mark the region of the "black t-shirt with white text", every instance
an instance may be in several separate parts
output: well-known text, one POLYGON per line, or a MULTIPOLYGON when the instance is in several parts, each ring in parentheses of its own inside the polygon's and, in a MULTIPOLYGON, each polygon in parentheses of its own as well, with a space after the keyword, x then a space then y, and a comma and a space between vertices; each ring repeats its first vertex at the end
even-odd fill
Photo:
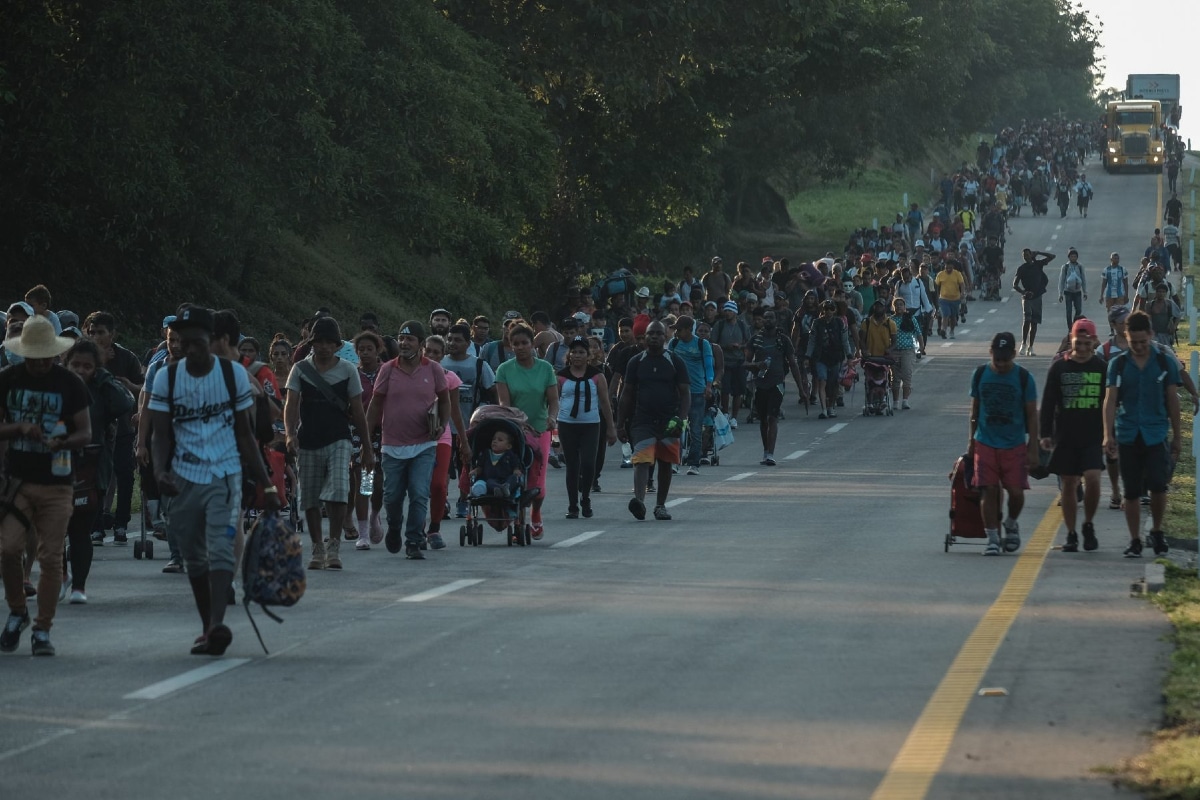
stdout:
POLYGON ((1088 361, 1080 363, 1070 358, 1063 358, 1052 363, 1047 376, 1040 411, 1040 430, 1043 437, 1053 438, 1057 445, 1075 448, 1099 445, 1103 440, 1104 428, 1102 411, 1107 371, 1105 361, 1093 355, 1088 361))
POLYGON ((90 406, 90 395, 82 380, 64 367, 55 365, 47 375, 36 377, 28 373, 25 365, 21 364, 0 371, 0 404, 5 410, 5 418, 12 423, 33 423, 41 427, 43 442, 36 442, 24 437, 8 441, 7 459, 10 473, 21 480, 38 485, 73 485, 73 476, 54 476, 51 471, 52 454, 47 446, 60 419, 64 424, 68 435, 75 430, 74 417, 77 412, 90 406))

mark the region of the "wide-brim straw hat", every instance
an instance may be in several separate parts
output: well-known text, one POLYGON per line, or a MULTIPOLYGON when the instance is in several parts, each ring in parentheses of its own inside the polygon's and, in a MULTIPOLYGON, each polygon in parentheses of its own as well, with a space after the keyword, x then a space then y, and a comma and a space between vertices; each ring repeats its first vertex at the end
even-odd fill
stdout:
POLYGON ((18 339, 6 339, 5 346, 9 352, 26 359, 46 359, 58 356, 70 349, 75 343, 73 339, 56 335, 52 324, 46 317, 35 315, 25 322, 18 339))

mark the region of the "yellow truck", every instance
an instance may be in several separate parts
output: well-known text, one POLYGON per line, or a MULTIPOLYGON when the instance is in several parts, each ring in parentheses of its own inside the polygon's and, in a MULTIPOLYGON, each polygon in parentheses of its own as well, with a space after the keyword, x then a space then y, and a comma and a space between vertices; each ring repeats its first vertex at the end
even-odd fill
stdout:
POLYGON ((1113 172, 1128 168, 1139 168, 1161 173, 1165 160, 1165 145, 1163 136, 1161 103, 1156 100, 1109 101, 1107 108, 1106 125, 1106 141, 1104 155, 1104 167, 1106 171, 1113 172))

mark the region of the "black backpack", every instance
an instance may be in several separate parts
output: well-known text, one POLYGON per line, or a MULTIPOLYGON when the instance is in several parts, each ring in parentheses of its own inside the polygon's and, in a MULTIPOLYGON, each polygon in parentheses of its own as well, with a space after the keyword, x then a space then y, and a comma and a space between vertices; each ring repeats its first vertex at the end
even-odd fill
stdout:
POLYGON ((819 359, 825 361, 839 361, 845 356, 842 339, 843 323, 838 317, 828 319, 818 319, 813 326, 813 331, 817 336, 817 343, 816 354, 819 359))

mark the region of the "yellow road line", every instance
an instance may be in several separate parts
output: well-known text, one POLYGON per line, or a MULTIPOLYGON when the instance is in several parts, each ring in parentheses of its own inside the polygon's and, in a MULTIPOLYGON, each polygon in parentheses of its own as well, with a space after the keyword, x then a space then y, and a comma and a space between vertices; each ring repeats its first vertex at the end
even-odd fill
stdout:
POLYGON ((1165 167, 1164 171, 1158 175, 1157 186, 1157 192, 1156 213, 1154 227, 1159 227, 1159 223, 1163 220, 1164 212, 1164 204, 1163 199, 1164 189, 1165 167))
POLYGON ((942 765, 968 706, 1009 629, 1024 605, 1036 581, 1061 521, 1059 510, 1052 505, 1036 528, 999 595, 965 643, 924 709, 873 795, 871 800, 923 800, 942 765))

